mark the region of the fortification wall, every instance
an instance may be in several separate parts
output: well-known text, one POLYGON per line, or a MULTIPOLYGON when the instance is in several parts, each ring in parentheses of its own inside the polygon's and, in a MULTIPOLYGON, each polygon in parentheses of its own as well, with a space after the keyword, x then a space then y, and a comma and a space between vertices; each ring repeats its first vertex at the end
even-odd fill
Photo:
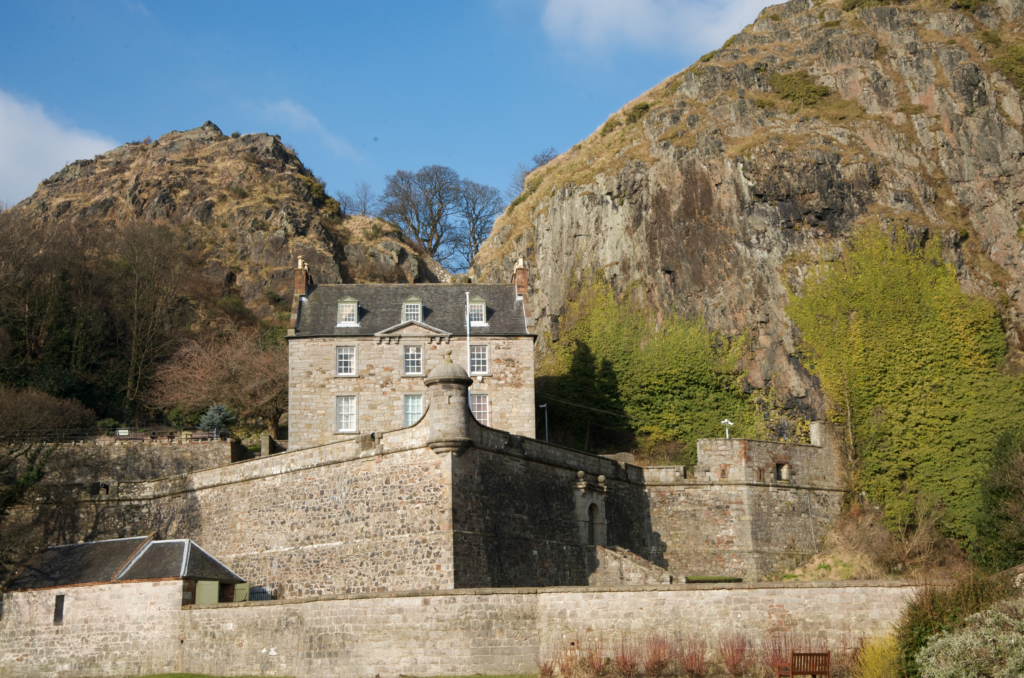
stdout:
POLYGON ((174 671, 179 659, 181 618, 182 581, 176 580, 154 582, 66 587, 4 595, 3 614, 0 620, 0 677, 11 678, 147 675, 174 671), (63 624, 54 625, 54 608, 56 595, 64 595, 63 624))
MULTIPOLYGON (((386 434, 377 442, 360 438, 153 481, 112 483, 109 495, 93 497, 77 507, 74 526, 64 525, 65 541, 106 539, 158 531, 162 538, 192 538, 250 583, 278 589, 284 597, 360 591, 450 588, 454 585, 451 528, 451 461, 425 447, 426 425, 386 434)), ((23 506, 14 520, 33 521, 34 506, 23 506)))
POLYGON ((840 514, 844 490, 838 450, 822 424, 812 431, 818 446, 737 439, 698 440, 698 460, 696 478, 685 467, 650 467, 642 469, 649 499, 651 531, 660 538, 653 540, 651 560, 677 575, 722 574, 754 579, 775 570, 795 567, 812 557, 840 514), (786 464, 790 478, 778 478, 777 469, 786 464))
MULTIPOLYGON (((46 618, 32 623, 32 633, 22 633, 7 614, 0 624, 0 676, 90 676, 135 674, 170 670, 167 660, 174 656, 174 670, 213 675, 362 676, 506 674, 536 672, 538 659, 551 657, 562 643, 600 639, 611 650, 622 639, 637 640, 654 635, 672 638, 694 634, 706 637, 712 646, 718 633, 740 630, 755 638, 764 631, 787 630, 822 636, 833 642, 880 634, 891 626, 914 589, 904 583, 878 582, 821 584, 702 585, 645 587, 470 590, 332 596, 303 600, 181 608, 169 593, 149 606, 127 605, 115 615, 96 615, 87 625, 53 627, 46 618)), ((52 611, 50 592, 39 604, 52 611)))

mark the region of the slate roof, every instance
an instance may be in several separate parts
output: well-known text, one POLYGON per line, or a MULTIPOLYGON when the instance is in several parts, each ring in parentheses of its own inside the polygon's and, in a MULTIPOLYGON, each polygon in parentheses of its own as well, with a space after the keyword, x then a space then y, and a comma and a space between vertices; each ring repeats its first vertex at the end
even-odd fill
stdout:
POLYGON ((148 541, 149 536, 136 537, 50 547, 33 559, 25 569, 7 588, 12 591, 112 581, 136 551, 148 541))
POLYGON ((127 580, 172 578, 180 577, 192 579, 215 580, 226 583, 240 583, 245 581, 190 540, 168 540, 150 543, 116 579, 127 580))
POLYGON ((241 583, 242 579, 190 540, 153 541, 149 536, 135 537, 50 547, 31 561, 22 573, 9 585, 8 590, 12 591, 119 581, 177 578, 215 580, 227 583, 241 583))
POLYGON ((443 284, 363 284, 317 285, 305 298, 300 307, 294 338, 336 336, 370 336, 401 324, 402 301, 415 296, 423 301, 421 324, 458 336, 465 336, 466 294, 484 299, 487 307, 487 326, 472 327, 472 336, 528 336, 522 299, 517 301, 514 285, 443 284), (359 304, 358 327, 337 327, 338 302, 347 297, 355 298, 359 304))

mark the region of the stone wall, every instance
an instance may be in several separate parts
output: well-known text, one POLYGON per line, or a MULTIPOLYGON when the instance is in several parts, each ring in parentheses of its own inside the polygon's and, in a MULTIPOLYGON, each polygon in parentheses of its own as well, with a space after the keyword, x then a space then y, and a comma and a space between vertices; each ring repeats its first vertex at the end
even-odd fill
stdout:
MULTIPOLYGON (((506 674, 536 672, 538 660, 552 657, 559 645, 586 640, 602 640, 611 649, 622 639, 640 639, 653 635, 677 639, 693 633, 707 638, 711 647, 718 633, 740 630, 756 639, 762 632, 799 631, 835 642, 845 636, 848 642, 885 632, 897 618, 913 588, 900 582, 663 586, 653 587, 472 590, 328 596, 312 599, 180 608, 180 582, 126 585, 117 612, 91 616, 86 623, 52 627, 52 592, 8 595, 0 631, 0 677, 135 675, 172 670, 214 675, 363 676, 506 674), (136 591, 143 591, 143 604, 134 604, 136 591)), ((98 605, 113 587, 94 588, 98 605)))
MULTIPOLYGON (((328 443, 344 435, 336 431, 336 396, 356 395, 358 433, 366 433, 392 430, 404 427, 403 396, 409 394, 422 394, 425 409, 430 399, 423 378, 444 359, 445 352, 451 349, 453 362, 466 366, 466 341, 464 337, 441 338, 411 333, 422 328, 412 327, 402 337, 378 338, 374 337, 289 339, 289 449, 328 443), (423 374, 403 376, 403 348, 411 344, 423 346, 423 374), (349 377, 336 375, 336 348, 340 346, 354 346, 357 376, 349 377)), ((473 393, 489 395, 492 427, 529 437, 535 437, 533 337, 473 337, 471 344, 488 344, 490 373, 474 380, 473 393)))
POLYGON ((812 557, 840 514, 844 492, 842 465, 839 450, 830 428, 820 423, 812 423, 812 445, 733 439, 698 440, 696 473, 685 467, 647 467, 642 470, 649 500, 651 529, 653 534, 651 560, 678 576, 707 574, 730 575, 756 580, 771 571, 796 567, 812 557), (781 478, 781 466, 786 466, 788 479, 781 478))
POLYGON ((108 482, 112 480, 146 480, 171 476, 225 465, 246 457, 247 449, 238 442, 227 440, 195 441, 172 440, 128 441, 110 437, 102 437, 95 439, 63 444, 55 451, 52 465, 57 475, 50 480, 73 483, 108 482), (75 470, 74 476, 65 476, 60 471, 65 468, 75 470), (62 464, 62 458, 68 458, 70 463, 62 464))
MULTIPOLYGON (((156 481, 111 483, 110 494, 90 498, 76 507, 74 528, 62 524, 63 538, 49 543, 123 537, 157 531, 162 538, 191 538, 250 583, 279 589, 284 597, 348 592, 445 588, 453 587, 450 462, 425 447, 425 425, 381 436, 379 442, 360 437, 330 445, 261 458, 156 481)), ((38 513, 32 504, 18 508, 11 520, 32 523, 38 513)))
POLYGON ((182 585, 180 580, 67 587, 4 594, 3 614, 0 620, 0 676, 13 678, 145 675, 171 672, 179 662, 182 585), (56 595, 65 595, 62 625, 54 625, 54 608, 56 595))
POLYGON ((619 464, 607 458, 512 435, 470 422, 474 446, 453 460, 453 512, 457 587, 585 585, 596 564, 587 555, 587 512, 591 502, 599 506, 595 545, 621 547, 646 557, 651 549, 648 501, 641 482, 640 468, 619 464))

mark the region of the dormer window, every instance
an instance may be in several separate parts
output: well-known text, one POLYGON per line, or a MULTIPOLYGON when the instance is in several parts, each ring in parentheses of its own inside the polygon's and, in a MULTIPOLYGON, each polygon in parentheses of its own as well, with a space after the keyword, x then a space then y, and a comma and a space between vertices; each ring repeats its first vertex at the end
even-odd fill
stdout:
POLYGON ((411 321, 418 322, 422 322, 422 301, 418 298, 414 297, 410 297, 403 302, 402 313, 402 322, 407 322, 411 321))
POLYGON ((479 297, 474 297, 469 300, 469 317, 471 326, 487 326, 486 304, 485 300, 479 297))
POLYGON ((358 326, 358 302, 354 299, 350 297, 346 297, 338 302, 337 326, 358 326))

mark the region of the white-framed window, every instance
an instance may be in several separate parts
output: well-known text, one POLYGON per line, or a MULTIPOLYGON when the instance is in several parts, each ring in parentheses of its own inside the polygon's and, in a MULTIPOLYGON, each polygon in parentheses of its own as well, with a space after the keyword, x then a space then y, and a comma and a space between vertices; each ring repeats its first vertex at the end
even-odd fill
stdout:
POLYGON ((471 326, 487 326, 486 307, 486 301, 479 297, 474 297, 469 300, 469 317, 471 326))
POLYGON ((409 321, 422 322, 422 301, 415 297, 410 297, 403 302, 402 313, 402 322, 407 322, 409 321))
POLYGON ((336 400, 336 406, 337 430, 340 432, 353 432, 357 430, 356 421, 356 396, 351 395, 345 396, 338 396, 336 400))
POLYGON ((336 374, 339 376, 356 376, 355 359, 355 346, 340 346, 336 348, 336 374))
POLYGON ((339 301, 338 305, 337 326, 358 326, 358 304, 356 300, 351 298, 346 298, 339 301))
POLYGON ((489 404, 488 395, 484 394, 471 394, 470 399, 470 408, 473 415, 479 423, 485 426, 489 426, 489 404))
POLYGON ((404 422, 404 426, 411 426, 415 424, 421 419, 423 412, 423 395, 406 395, 403 400, 404 422))
POLYGON ((410 375, 419 375, 423 374, 423 358, 421 346, 405 346, 403 353, 403 374, 410 375))
POLYGON ((470 345, 470 374, 488 374, 488 351, 486 345, 470 345))

